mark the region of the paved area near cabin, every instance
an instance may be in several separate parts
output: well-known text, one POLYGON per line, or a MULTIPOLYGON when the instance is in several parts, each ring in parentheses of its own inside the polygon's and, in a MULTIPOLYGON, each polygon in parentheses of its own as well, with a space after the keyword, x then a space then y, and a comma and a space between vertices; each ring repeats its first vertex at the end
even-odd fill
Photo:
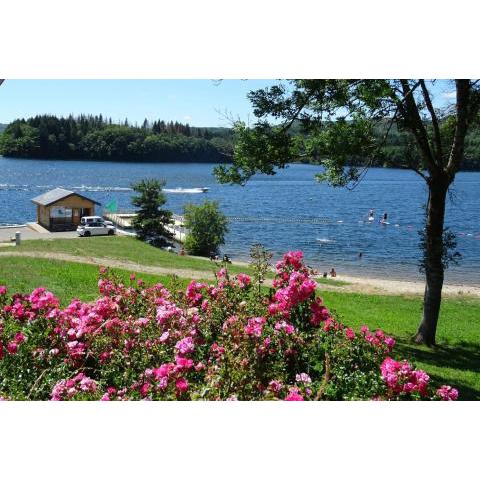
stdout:
POLYGON ((21 233, 21 239, 24 240, 47 239, 66 238, 77 238, 78 234, 74 231, 64 232, 40 232, 33 229, 27 226, 20 227, 4 227, 0 228, 0 242, 9 242, 12 237, 14 238, 17 231, 21 233))

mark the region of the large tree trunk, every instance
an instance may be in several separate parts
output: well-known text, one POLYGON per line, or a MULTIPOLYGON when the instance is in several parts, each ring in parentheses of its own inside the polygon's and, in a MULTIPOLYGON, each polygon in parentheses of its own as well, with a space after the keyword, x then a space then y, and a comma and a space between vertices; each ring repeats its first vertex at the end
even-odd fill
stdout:
POLYGON ((448 189, 449 182, 446 175, 439 175, 431 178, 429 184, 429 199, 427 209, 425 255, 425 263, 426 283, 424 296, 423 317, 415 337, 416 343, 424 343, 430 346, 435 344, 436 331, 440 308, 442 290, 444 278, 444 267, 442 259, 443 253, 443 237, 446 196, 448 189))

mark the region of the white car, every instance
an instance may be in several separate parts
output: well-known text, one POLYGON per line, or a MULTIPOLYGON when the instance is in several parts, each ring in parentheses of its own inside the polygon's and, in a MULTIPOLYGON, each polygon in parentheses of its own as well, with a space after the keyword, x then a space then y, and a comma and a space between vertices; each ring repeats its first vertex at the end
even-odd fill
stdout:
POLYGON ((85 237, 97 235, 114 235, 116 231, 116 227, 112 225, 109 225, 103 222, 94 222, 83 225, 79 225, 77 229, 78 236, 83 236, 85 237))
POLYGON ((104 223, 107 225, 112 225, 114 224, 110 221, 103 219, 103 217, 97 216, 84 216, 86 217, 82 217, 80 222, 82 227, 88 224, 99 222, 104 223))

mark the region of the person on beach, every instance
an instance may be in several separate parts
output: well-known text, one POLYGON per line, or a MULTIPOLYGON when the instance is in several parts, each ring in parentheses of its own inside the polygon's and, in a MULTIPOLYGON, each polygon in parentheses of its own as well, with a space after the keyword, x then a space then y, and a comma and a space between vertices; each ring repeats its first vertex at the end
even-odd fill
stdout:
POLYGON ((330 276, 332 277, 336 277, 336 275, 337 275, 335 270, 332 266, 332 268, 330 272, 330 276))

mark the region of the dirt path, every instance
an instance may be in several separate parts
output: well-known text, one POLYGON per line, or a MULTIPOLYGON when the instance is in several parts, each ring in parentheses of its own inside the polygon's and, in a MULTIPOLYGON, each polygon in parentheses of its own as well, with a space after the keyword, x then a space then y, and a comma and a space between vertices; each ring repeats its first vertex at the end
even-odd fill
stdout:
POLYGON ((77 256, 69 254, 56 252, 55 253, 47 252, 30 252, 0 251, 0 257, 5 256, 27 257, 34 258, 50 259, 80 263, 123 269, 151 274, 164 275, 176 274, 180 277, 196 279, 215 279, 212 272, 187 269, 174 269, 157 266, 150 266, 141 264, 134 262, 109 258, 89 256, 77 256))
MULTIPOLYGON (((210 271, 202 271, 190 269, 175 269, 158 266, 151 266, 129 261, 109 258, 89 256, 77 256, 65 253, 53 252, 20 252, 9 250, 0 252, 0 257, 14 256, 21 257, 49 259, 117 268, 138 272, 161 275, 169 275, 174 274, 184 278, 214 280, 214 274, 210 271)), ((319 284, 319 289, 324 290, 342 292, 351 292, 369 294, 410 295, 422 295, 424 290, 424 284, 420 282, 413 282, 365 278, 338 275, 337 280, 349 283, 346 285, 335 285, 319 284)), ((445 296, 467 296, 480 297, 480 286, 462 285, 444 285, 443 292, 445 296)), ((266 285, 271 286, 271 280, 267 280, 266 285)))

